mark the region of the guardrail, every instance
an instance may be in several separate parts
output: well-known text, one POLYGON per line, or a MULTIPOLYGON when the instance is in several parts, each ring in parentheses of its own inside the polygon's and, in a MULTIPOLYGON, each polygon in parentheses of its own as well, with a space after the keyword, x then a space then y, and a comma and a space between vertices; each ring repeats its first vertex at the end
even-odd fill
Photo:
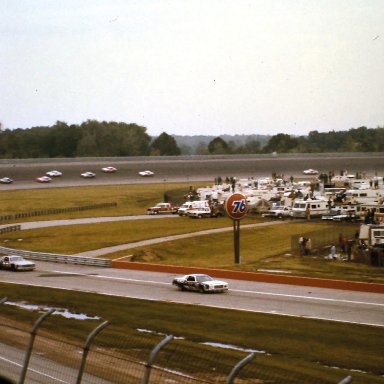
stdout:
POLYGON ((38 260, 45 261, 62 263, 86 265, 106 267, 111 267, 112 263, 110 259, 93 258, 82 256, 64 255, 38 252, 19 250, 14 249, 0 246, 0 253, 7 255, 15 255, 24 257, 28 259, 38 260))
POLYGON ((11 232, 20 231, 21 229, 21 225, 11 225, 13 226, 9 226, 1 228, 0 229, 0 234, 8 233, 11 232))
POLYGON ((19 213, 15 214, 7 215, 0 216, 0 221, 8 221, 23 218, 31 217, 48 215, 64 213, 71 212, 75 212, 87 210, 98 209, 113 207, 117 206, 117 202, 111 202, 109 203, 93 204, 91 205, 75 207, 59 208, 43 209, 38 211, 24 212, 19 213))

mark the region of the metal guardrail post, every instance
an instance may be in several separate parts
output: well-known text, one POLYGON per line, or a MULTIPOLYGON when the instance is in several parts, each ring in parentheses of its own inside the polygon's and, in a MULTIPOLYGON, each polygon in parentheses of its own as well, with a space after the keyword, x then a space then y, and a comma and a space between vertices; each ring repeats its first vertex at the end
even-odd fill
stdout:
POLYGON ((89 351, 89 347, 91 343, 97 334, 109 324, 109 322, 105 321, 96 328, 89 334, 85 343, 83 347, 83 354, 80 366, 76 383, 79 384, 81 383, 85 365, 87 357, 89 351))
POLYGON ((6 302, 8 298, 6 297, 4 297, 4 298, 0 300, 0 304, 2 304, 6 302))
POLYGON ((22 370, 19 381, 19 384, 23 384, 24 383, 28 367, 30 358, 32 351, 35 338, 38 329, 41 324, 45 319, 47 317, 52 314, 55 310, 56 309, 51 309, 40 317, 35 323, 33 327, 31 332, 31 336, 28 347, 26 353, 22 370))
POLYGON ((246 357, 236 364, 234 368, 232 370, 227 379, 227 384, 232 384, 234 379, 239 371, 255 357, 255 353, 252 353, 246 357))
POLYGON ((347 376, 347 377, 340 381, 338 384, 347 384, 351 382, 352 382, 353 378, 351 376, 347 376))
POLYGON ((153 362, 158 354, 162 347, 169 343, 169 342, 175 337, 171 335, 167 335, 161 342, 157 344, 155 348, 151 351, 149 359, 146 365, 146 367, 144 375, 142 382, 142 384, 148 384, 151 370, 153 362))

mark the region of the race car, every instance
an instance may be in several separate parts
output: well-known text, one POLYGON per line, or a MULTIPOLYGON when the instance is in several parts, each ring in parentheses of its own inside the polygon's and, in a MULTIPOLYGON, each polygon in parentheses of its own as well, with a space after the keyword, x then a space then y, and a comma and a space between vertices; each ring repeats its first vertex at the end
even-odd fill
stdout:
POLYGON ((80 173, 82 174, 80 176, 84 178, 93 178, 97 175, 95 173, 91 172, 87 171, 89 172, 80 173))
POLYGON ((173 278, 172 284, 176 286, 183 291, 185 290, 196 291, 203 293, 224 292, 228 291, 228 283, 223 281, 215 280, 211 277, 205 274, 190 274, 179 277, 173 278))
POLYGON ((58 177, 62 176, 62 172, 61 172, 57 170, 52 170, 47 172, 46 171, 46 175, 50 177, 58 177))
POLYGON ((48 176, 40 176, 42 177, 37 177, 35 180, 38 182, 43 183, 47 183, 52 181, 52 178, 48 176))
POLYGON ((6 269, 14 271, 27 271, 34 270, 36 266, 35 267, 35 263, 32 262, 24 259, 23 257, 15 255, 8 255, 10 256, 6 256, 0 257, 0 269, 6 269))
POLYGON ((101 168, 102 171, 106 173, 113 173, 117 172, 117 168, 111 166, 108 166, 101 168))
POLYGON ((143 177, 149 177, 154 176, 154 172, 153 172, 149 170, 146 170, 138 172, 139 175, 143 177))
POLYGON ((308 175, 317 175, 318 173, 318 171, 314 169, 307 169, 303 171, 303 174, 308 175))
POLYGON ((5 184, 11 184, 13 181, 14 180, 8 177, 4 177, 0 179, 0 183, 5 184))

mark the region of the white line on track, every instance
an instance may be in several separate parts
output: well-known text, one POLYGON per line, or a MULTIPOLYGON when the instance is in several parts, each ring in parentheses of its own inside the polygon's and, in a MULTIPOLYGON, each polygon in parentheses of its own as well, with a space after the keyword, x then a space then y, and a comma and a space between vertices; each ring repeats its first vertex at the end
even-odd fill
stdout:
MULTIPOLYGON (((52 376, 40 371, 28 367, 28 371, 30 371, 42 376, 49 378, 55 381, 56 382, 60 382, 66 384, 70 384, 69 382, 62 380, 56 377, 52 376)), ((16 362, 0 356, 0 360, 1 360, 7 363, 18 367, 22 367, 22 364, 20 364, 16 362)))

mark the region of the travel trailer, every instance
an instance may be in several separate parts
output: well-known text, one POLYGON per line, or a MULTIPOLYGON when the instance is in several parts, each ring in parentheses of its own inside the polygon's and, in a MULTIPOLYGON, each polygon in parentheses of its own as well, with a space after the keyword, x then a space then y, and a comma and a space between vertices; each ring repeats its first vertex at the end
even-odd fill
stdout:
POLYGON ((347 202, 363 204, 375 203, 379 202, 380 199, 383 199, 383 190, 361 189, 350 189, 345 191, 344 196, 344 201, 347 202))
POLYGON ((308 216, 311 217, 318 217, 329 213, 330 209, 328 201, 319 199, 301 199, 299 200, 295 200, 292 207, 291 216, 294 218, 303 218, 308 216))

